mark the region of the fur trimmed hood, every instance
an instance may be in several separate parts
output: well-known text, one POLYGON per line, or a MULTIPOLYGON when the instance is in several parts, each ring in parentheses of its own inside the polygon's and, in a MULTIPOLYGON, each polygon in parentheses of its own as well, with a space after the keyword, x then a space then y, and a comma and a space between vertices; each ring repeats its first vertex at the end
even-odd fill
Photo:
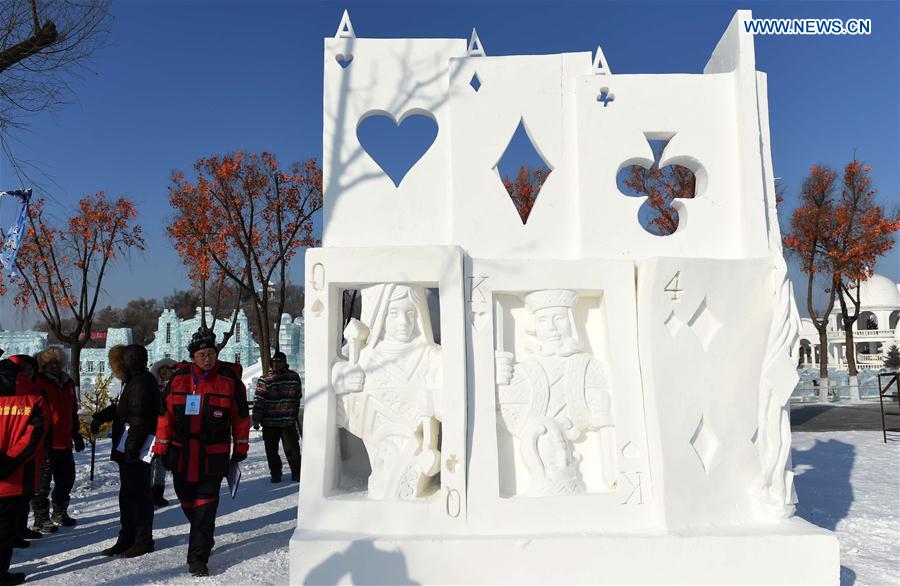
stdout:
POLYGON ((117 378, 123 381, 139 374, 147 370, 148 355, 145 347, 135 344, 128 345, 117 345, 112 347, 108 353, 108 357, 112 371, 117 378))
POLYGON ((50 347, 40 352, 35 355, 38 365, 42 368, 48 363, 54 360, 58 360, 62 368, 65 368, 68 364, 68 353, 63 348, 57 347, 50 347))
POLYGON ((111 347, 108 353, 108 361, 113 374, 118 379, 123 381, 126 376, 126 370, 123 358, 123 352, 126 346, 122 344, 111 347))

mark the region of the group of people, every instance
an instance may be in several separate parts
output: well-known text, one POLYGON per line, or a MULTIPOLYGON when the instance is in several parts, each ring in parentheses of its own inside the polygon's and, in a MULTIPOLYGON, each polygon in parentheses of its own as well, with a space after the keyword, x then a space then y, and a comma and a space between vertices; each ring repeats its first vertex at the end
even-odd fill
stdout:
MULTIPOLYGON (((223 478, 248 456, 251 418, 240 365, 218 360, 215 335, 206 329, 194 334, 188 346, 189 362, 166 361, 149 368, 146 348, 136 344, 116 346, 109 353, 110 368, 123 385, 117 401, 91 417, 92 434, 97 435, 104 424, 112 423, 111 458, 119 467, 120 530, 114 544, 102 550, 102 555, 132 558, 155 551, 152 533, 154 506, 165 506, 164 485, 167 470, 172 474, 174 488, 190 527, 187 562, 191 576, 208 576, 208 560, 214 544, 215 520, 223 478)), ((29 547, 29 541, 78 522, 67 513, 76 472, 72 451, 84 450, 75 385, 65 371, 65 352, 53 347, 35 356, 17 355, 0 361, 0 586, 23 583, 25 574, 9 572, 14 547, 29 547), (34 525, 28 528, 29 507, 34 512, 34 525)), ((252 416, 255 428, 261 425, 272 482, 281 482, 282 466, 277 446, 282 442, 294 482, 300 479, 300 451, 299 447, 301 388, 300 377, 288 368, 285 355, 278 351, 271 357, 272 371, 259 379, 252 416)))

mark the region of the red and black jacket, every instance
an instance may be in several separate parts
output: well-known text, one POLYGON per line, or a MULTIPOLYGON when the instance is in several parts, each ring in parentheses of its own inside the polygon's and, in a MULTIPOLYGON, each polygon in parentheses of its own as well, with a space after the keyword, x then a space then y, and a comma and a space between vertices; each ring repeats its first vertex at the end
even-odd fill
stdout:
POLYGON ((70 377, 61 385, 44 373, 39 373, 34 382, 35 390, 46 399, 49 412, 48 423, 48 433, 53 436, 48 442, 50 449, 71 450, 73 446, 73 436, 79 432, 78 406, 74 382, 70 377))
MULTIPOLYGON (((10 395, 9 390, 13 389, 14 394, 18 396, 25 395, 33 395, 42 415, 42 438, 46 438, 49 425, 47 420, 48 414, 47 403, 34 384, 34 379, 26 374, 23 362, 23 355, 15 355, 0 362, 0 395, 10 395)), ((31 458, 26 460, 22 471, 22 494, 29 497, 35 495, 40 484, 40 468, 45 459, 45 441, 40 441, 31 458)))
POLYGON ((217 362, 211 370, 204 373, 192 364, 179 368, 169 382, 163 394, 153 453, 165 456, 173 473, 184 475, 188 482, 196 482, 205 477, 223 476, 227 473, 233 444, 233 454, 246 456, 249 448, 249 436, 250 420, 245 388, 239 377, 226 363, 217 362), (200 395, 200 409, 198 415, 185 415, 186 398, 192 394, 200 395))
POLYGON ((22 374, 9 381, 0 380, 0 498, 13 497, 23 495, 30 496, 37 481, 39 467, 35 465, 35 456, 41 445, 44 436, 45 406, 43 399, 38 394, 18 392, 19 381, 26 382, 30 388, 30 379, 23 373, 9 372, 5 374, 22 374))

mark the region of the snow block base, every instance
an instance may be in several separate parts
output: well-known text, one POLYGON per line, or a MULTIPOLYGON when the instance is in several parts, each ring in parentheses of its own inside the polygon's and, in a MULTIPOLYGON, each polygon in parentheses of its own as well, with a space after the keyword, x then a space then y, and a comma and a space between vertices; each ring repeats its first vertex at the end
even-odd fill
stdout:
POLYGON ((477 536, 439 537, 375 537, 343 533, 297 529, 290 543, 290 584, 629 584, 839 584, 839 544, 834 534, 799 519, 792 519, 775 526, 747 527, 702 534, 620 535, 565 534, 535 537, 477 536))

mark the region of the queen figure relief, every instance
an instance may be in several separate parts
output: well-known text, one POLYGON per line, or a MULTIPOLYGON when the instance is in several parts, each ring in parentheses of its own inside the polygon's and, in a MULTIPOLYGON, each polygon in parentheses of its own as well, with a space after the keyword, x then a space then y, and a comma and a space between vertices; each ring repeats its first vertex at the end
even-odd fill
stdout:
POLYGON ((368 498, 389 500, 410 499, 426 496, 433 490, 441 462, 438 447, 440 424, 440 395, 442 386, 441 349, 434 341, 424 288, 413 285, 386 283, 363 287, 361 320, 352 319, 344 332, 348 345, 347 360, 340 360, 332 367, 332 381, 337 397, 337 423, 364 442, 372 472, 368 480, 368 498))
POLYGON ((529 338, 525 348, 530 356, 516 363, 513 354, 499 349, 495 352, 498 420, 501 427, 519 440, 519 458, 528 472, 529 482, 525 495, 530 496, 568 495, 585 492, 584 467, 589 466, 600 471, 601 485, 598 490, 613 490, 615 485, 614 423, 611 394, 605 364, 584 350, 584 343, 574 318, 573 310, 578 295, 572 290, 540 290, 528 294, 523 298, 531 320, 526 329, 529 338), (576 445, 586 441, 599 441, 600 462, 584 462, 576 445))

